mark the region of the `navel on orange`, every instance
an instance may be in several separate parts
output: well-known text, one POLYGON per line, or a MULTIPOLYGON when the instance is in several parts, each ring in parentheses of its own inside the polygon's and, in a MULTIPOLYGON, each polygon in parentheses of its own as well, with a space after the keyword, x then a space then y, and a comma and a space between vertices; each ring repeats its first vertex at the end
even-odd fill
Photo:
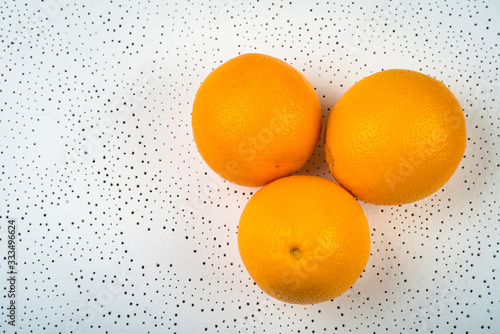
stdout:
POLYGON ((276 58, 260 54, 244 54, 228 61, 217 68, 202 83, 195 97, 192 115, 192 129, 197 148, 205 162, 217 173, 226 179, 236 184, 248 186, 262 186, 278 178, 289 175, 298 170, 306 163, 316 147, 321 130, 322 116, 319 100, 312 86, 302 74, 288 64, 276 58))
POLYGON ((250 275, 261 289, 271 296, 285 302, 300 304, 311 304, 326 301, 336 297, 348 290, 360 276, 368 260, 370 249, 370 233, 368 223, 361 207, 349 193, 332 181, 314 176, 295 175, 279 179, 260 189, 248 202, 241 216, 238 231, 238 245, 242 260, 250 275))
POLYGON ((339 100, 332 110, 327 123, 324 146, 327 160, 331 172, 340 185, 356 197, 366 202, 377 204, 392 205, 408 203, 421 199, 433 193, 443 186, 454 173, 461 160, 466 144, 466 130, 464 116, 460 105, 452 93, 443 83, 426 75, 410 70, 393 69, 373 74, 353 85, 339 100))

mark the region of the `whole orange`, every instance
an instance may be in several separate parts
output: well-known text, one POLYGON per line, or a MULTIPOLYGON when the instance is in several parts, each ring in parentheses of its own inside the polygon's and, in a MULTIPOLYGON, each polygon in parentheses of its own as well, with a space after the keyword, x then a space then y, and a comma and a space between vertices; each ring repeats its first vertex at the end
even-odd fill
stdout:
POLYGON ((368 223, 361 207, 349 193, 332 181, 314 176, 295 175, 279 179, 260 189, 248 202, 241 216, 238 231, 238 241, 239 251, 243 262, 250 275, 260 288, 269 295, 284 302, 300 304, 313 304, 333 299, 348 290, 360 276, 367 262, 370 251, 370 233, 368 223))
POLYGON ((327 123, 324 146, 327 160, 331 172, 337 181, 354 196, 366 202, 375 204, 392 205, 414 202, 433 193, 443 186, 452 176, 460 162, 466 146, 466 130, 464 116, 460 105, 450 90, 441 82, 424 74, 409 70, 395 69, 376 73, 365 78, 354 85, 341 97, 332 110, 327 123))
POLYGON ((319 99, 312 86, 304 76, 291 66, 276 58, 261 54, 244 54, 230 60, 220 66, 208 75, 201 85, 194 100, 192 116, 192 129, 197 148, 205 162, 217 173, 227 180, 240 185, 251 186, 262 186, 276 179, 297 171, 305 164, 313 152, 319 139, 322 123, 322 114, 319 99))

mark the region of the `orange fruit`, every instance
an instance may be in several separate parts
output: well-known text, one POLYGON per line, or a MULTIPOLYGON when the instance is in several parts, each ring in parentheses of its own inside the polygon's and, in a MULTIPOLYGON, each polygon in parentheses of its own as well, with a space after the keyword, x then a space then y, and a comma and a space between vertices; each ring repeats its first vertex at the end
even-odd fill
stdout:
POLYGON ((313 304, 333 299, 348 290, 360 276, 368 260, 370 249, 370 233, 368 223, 361 207, 349 193, 332 181, 316 176, 295 175, 276 180, 257 191, 247 204, 241 216, 238 229, 238 241, 239 251, 243 262, 250 275, 259 287, 270 296, 285 302, 299 304, 313 304))
POLYGON ((341 97, 332 110, 327 123, 324 146, 327 160, 331 172, 336 180, 354 196, 366 202, 375 204, 392 205, 414 202, 434 193, 450 179, 460 162, 466 146, 466 130, 464 116, 460 105, 450 90, 441 82, 424 74, 409 70, 393 69, 373 74, 355 84, 341 97))
POLYGON ((318 142, 322 124, 322 114, 319 99, 312 86, 303 75, 291 66, 276 58, 260 54, 244 54, 230 60, 215 69, 202 83, 195 97, 192 114, 192 126, 194 138, 197 148, 205 162, 218 174, 229 181, 243 186, 262 186, 276 179, 297 171, 305 164, 313 152, 318 142))

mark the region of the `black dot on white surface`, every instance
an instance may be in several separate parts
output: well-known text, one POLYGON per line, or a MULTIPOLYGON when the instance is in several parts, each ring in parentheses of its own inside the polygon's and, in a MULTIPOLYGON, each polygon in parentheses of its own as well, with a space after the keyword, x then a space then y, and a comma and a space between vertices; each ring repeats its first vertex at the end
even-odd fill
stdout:
MULTIPOLYGON (((495 15, 500 9, 498 3, 486 1, 452 2, 376 3, 319 1, 313 2, 283 1, 246 3, 238 0, 170 2, 144 1, 80 2, 48 0, 0 4, 0 40, 2 44, 0 71, 0 283, 0 333, 244 333, 500 333, 500 292, 498 285, 500 241, 499 148, 500 131, 498 70, 500 27, 495 15), (284 304, 265 295, 247 274, 238 253, 237 226, 242 209, 257 189, 237 186, 220 179, 202 160, 192 138, 190 113, 199 84, 213 69, 234 56, 249 52, 266 53, 289 62, 311 81, 322 103, 324 126, 333 105, 351 85, 370 74, 389 68, 409 68, 432 76, 447 84, 462 105, 467 123, 467 148, 457 172, 442 189, 422 201, 402 206, 384 207, 361 203, 371 226, 371 257, 362 276, 352 288, 333 301, 310 306, 284 304), (18 264, 16 329, 5 324, 9 299, 6 288, 7 219, 16 219, 18 264)), ((331 178, 323 153, 323 135, 312 157, 299 173, 331 178)))

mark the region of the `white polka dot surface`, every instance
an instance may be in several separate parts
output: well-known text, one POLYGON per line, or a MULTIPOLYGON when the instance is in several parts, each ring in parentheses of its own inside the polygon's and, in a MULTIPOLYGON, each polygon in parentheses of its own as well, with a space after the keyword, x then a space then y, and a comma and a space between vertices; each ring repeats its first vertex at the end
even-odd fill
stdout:
MULTIPOLYGON (((500 229, 500 142, 500 84, 498 76, 500 53, 500 1, 382 1, 377 4, 360 1, 260 1, 249 3, 233 0, 201 1, 113 1, 4 1, 0 6, 0 98, 0 323, 0 333, 483 333, 500 333, 500 229), (440 190, 424 200, 402 206, 377 206, 361 202, 371 229, 371 257, 361 277, 349 291, 334 300, 314 305, 289 305, 270 298, 253 283, 239 257, 237 242, 238 217, 255 190, 226 182, 209 169, 197 151, 191 131, 191 109, 198 86, 213 69, 229 59, 246 52, 260 52, 285 60, 304 74, 314 86, 322 103, 324 125, 333 105, 351 85, 370 74, 389 68, 409 68, 442 80, 459 99, 467 119, 467 146, 463 160, 451 180, 440 190), (16 249, 15 275, 9 274, 8 250, 16 249), (10 297, 9 277, 15 276, 15 297, 10 297), (9 324, 10 306, 15 301, 15 324, 9 324), (10 229, 15 228, 13 249, 9 245, 10 229)), ((321 138, 315 153, 299 173, 332 178, 325 161, 321 138)))

